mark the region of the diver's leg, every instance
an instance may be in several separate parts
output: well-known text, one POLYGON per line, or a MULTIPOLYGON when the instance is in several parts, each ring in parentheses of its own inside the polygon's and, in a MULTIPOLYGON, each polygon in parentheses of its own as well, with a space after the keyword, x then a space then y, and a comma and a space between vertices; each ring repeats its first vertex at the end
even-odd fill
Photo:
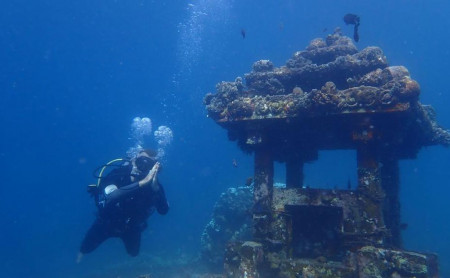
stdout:
POLYGON ((108 238, 110 237, 109 229, 108 228, 106 224, 98 219, 97 218, 86 234, 81 244, 80 251, 81 254, 86 254, 91 252, 97 248, 100 244, 108 238))
POLYGON ((132 229, 134 230, 129 230, 124 233, 121 237, 123 241, 128 254, 133 257, 139 255, 141 236, 141 230, 137 229, 132 229))

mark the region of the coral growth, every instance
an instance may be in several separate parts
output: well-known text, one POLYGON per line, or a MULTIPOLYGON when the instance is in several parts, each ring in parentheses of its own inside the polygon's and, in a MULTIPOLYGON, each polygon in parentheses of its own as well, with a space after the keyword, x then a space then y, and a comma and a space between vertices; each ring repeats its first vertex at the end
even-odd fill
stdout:
POLYGON ((240 76, 233 82, 220 82, 216 87, 216 94, 206 94, 204 101, 209 117, 218 122, 236 122, 250 120, 303 118, 348 113, 365 113, 403 111, 410 111, 430 132, 424 140, 431 144, 438 143, 446 145, 450 144, 450 135, 437 125, 418 101, 420 93, 420 85, 410 77, 408 70, 403 66, 389 66, 386 58, 381 49, 377 47, 367 47, 359 52, 350 38, 344 36, 338 31, 324 39, 314 39, 305 50, 296 52, 287 62, 284 66, 276 67, 268 60, 261 60, 253 63, 253 70, 245 75, 245 86, 240 76))

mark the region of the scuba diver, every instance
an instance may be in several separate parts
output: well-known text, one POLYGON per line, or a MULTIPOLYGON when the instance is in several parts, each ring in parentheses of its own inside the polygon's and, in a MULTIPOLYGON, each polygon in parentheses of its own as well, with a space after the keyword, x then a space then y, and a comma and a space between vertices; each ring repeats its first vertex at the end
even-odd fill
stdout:
POLYGON ((141 150, 136 157, 130 160, 120 159, 114 160, 103 166, 98 177, 98 181, 96 185, 88 185, 88 191, 94 197, 98 211, 96 219, 86 234, 81 244, 80 250, 76 261, 80 262, 84 254, 90 253, 98 247, 102 242, 111 237, 120 237, 124 243, 127 253, 131 256, 137 256, 140 248, 141 232, 145 229, 147 225, 146 221, 156 208, 157 212, 162 215, 165 215, 169 209, 164 190, 157 178, 160 167, 160 163, 155 159, 156 153, 150 150, 141 150), (110 172, 104 177, 101 176, 106 167, 110 166, 117 161, 123 162, 110 172))

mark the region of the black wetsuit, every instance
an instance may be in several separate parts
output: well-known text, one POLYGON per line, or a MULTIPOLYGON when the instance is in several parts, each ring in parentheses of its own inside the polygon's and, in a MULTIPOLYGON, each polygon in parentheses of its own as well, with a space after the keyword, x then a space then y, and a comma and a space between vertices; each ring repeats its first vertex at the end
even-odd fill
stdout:
MULTIPOLYGON (((159 184, 159 189, 156 193, 150 186, 139 187, 138 182, 132 182, 130 176, 132 169, 131 163, 127 162, 118 168, 111 171, 108 175, 101 179, 100 186, 94 194, 95 199, 98 210, 97 218, 86 234, 84 239, 81 245, 80 252, 84 254, 89 253, 96 249, 102 242, 111 237, 118 237, 122 239, 129 255, 134 256, 138 255, 140 246, 141 233, 147 226, 146 221, 155 209, 162 215, 167 214, 169 207, 165 195, 163 187, 159 184), (118 189, 109 194, 105 194, 105 187, 112 184, 116 185, 118 189)), ((144 174, 135 179, 139 181, 147 175, 144 174)))

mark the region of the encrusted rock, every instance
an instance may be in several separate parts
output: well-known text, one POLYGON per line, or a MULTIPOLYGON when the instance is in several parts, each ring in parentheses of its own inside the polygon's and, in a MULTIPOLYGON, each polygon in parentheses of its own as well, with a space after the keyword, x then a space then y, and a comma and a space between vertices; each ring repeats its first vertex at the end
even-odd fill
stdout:
POLYGON ((250 187, 239 187, 237 188, 229 188, 226 192, 222 193, 215 205, 212 220, 206 225, 201 238, 201 243, 202 259, 209 264, 220 266, 223 262, 226 244, 231 240, 245 240, 251 238, 251 215, 252 199, 253 193, 250 187))
POLYGON ((387 60, 380 48, 376 47, 368 47, 358 52, 350 38, 343 36, 338 32, 328 36, 326 40, 320 39, 314 39, 306 49, 295 53, 285 66, 277 68, 268 60, 257 61, 253 66, 253 71, 245 74, 246 86, 242 83, 242 78, 238 77, 234 82, 220 82, 216 87, 216 94, 207 94, 204 100, 209 116, 216 120, 234 121, 248 119, 293 117, 321 113, 326 114, 352 110, 367 109, 372 110, 389 108, 401 103, 416 101, 420 92, 420 88, 417 82, 411 79, 409 73, 405 67, 400 66, 388 67, 387 60))
POLYGON ((255 62, 252 67, 254 72, 263 72, 272 71, 274 66, 272 62, 268 60, 260 60, 256 62, 255 62))
POLYGON ((431 277, 429 268, 438 267, 430 264, 430 258, 435 255, 425 255, 413 252, 399 251, 373 247, 374 246, 367 246, 360 249, 358 252, 357 258, 359 267, 359 277, 364 278, 387 277, 393 277, 390 275, 399 275, 396 277, 413 277, 420 278, 431 277))
POLYGON ((357 53, 357 48, 349 38, 341 36, 340 34, 332 34, 334 35, 329 35, 325 42, 322 38, 312 40, 310 44, 306 49, 306 51, 299 52, 296 56, 299 57, 299 56, 311 61, 311 63, 318 64, 323 64, 328 63, 334 61, 337 57, 341 56, 350 55, 357 53))

